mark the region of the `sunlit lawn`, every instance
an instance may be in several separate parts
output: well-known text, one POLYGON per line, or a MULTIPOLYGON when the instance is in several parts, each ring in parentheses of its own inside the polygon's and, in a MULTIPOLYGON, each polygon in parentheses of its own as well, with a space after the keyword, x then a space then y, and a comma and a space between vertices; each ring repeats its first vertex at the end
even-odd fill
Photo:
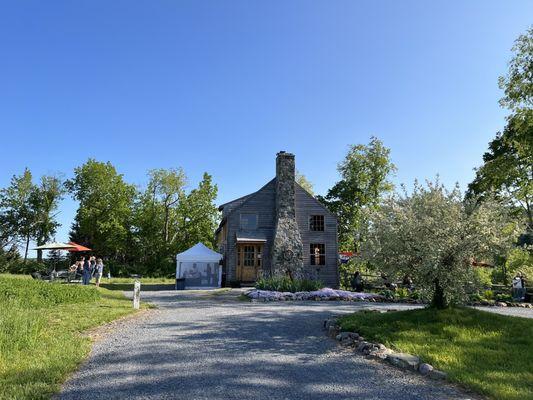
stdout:
POLYGON ((81 334, 85 330, 97 326, 133 312, 131 301, 125 298, 121 293, 90 287, 41 282, 10 276, 0 276, 0 399, 46 399, 59 390, 61 384, 69 373, 73 371, 89 353, 91 343, 89 338, 81 334))
POLYGON ((174 288, 176 282, 175 278, 143 278, 138 279, 132 278, 113 278, 109 279, 105 278, 102 278, 101 283, 101 287, 111 290, 117 290, 124 291, 133 290, 133 287, 135 280, 139 280, 141 283, 141 290, 160 290, 163 288, 167 290, 170 290, 174 288))
POLYGON ((495 399, 510 400, 518 400, 533 399, 533 319, 504 316, 468 308, 453 308, 440 311, 428 309, 383 313, 360 312, 341 318, 342 330, 355 331, 369 339, 383 343, 397 350, 420 356, 422 360, 446 372, 451 380, 462 384, 478 392, 495 399))

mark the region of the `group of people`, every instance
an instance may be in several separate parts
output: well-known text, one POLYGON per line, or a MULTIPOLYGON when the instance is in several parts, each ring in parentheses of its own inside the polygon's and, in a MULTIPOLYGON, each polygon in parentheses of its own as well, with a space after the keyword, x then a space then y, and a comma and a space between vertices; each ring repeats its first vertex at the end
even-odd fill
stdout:
POLYGON ((77 261, 70 267, 69 271, 72 272, 76 271, 77 274, 81 275, 83 285, 89 285, 92 278, 95 277, 95 283, 97 287, 100 285, 100 281, 102 277, 103 273, 104 264, 102 259, 92 256, 87 258, 82 257, 77 261))

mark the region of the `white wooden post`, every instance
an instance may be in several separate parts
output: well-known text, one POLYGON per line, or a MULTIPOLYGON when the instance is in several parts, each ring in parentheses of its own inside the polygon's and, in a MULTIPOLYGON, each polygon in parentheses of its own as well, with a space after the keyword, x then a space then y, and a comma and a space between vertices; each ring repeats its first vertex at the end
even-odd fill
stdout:
POLYGON ((139 309, 140 307, 140 301, 141 285, 140 281, 136 280, 134 283, 133 298, 133 308, 135 309, 139 309))

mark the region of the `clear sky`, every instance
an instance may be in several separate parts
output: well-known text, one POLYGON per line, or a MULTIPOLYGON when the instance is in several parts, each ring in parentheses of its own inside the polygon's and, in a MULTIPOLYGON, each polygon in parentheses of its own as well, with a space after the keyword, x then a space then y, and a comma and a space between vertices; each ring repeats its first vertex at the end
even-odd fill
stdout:
MULTIPOLYGON (((336 165, 343 157, 349 144, 366 143, 373 134, 390 147, 398 172, 395 181, 408 183, 440 174, 446 184, 460 183, 463 189, 471 179, 488 142, 503 125, 506 112, 499 107, 498 76, 505 73, 513 41, 533 23, 533 1, 309 1, 177 1, 45 1, 2 1, 0 20, 0 186, 6 186, 11 176, 29 167, 35 175, 60 172, 67 177, 89 157, 112 162, 128 181, 142 186, 148 168, 184 167, 193 187, 207 170, 219 186, 218 204, 256 190, 274 175, 274 153, 282 149, 296 154, 297 167, 314 183, 316 192, 323 194, 337 179, 336 165)), ((77 205, 67 198, 61 205, 59 241, 65 240, 77 205)))

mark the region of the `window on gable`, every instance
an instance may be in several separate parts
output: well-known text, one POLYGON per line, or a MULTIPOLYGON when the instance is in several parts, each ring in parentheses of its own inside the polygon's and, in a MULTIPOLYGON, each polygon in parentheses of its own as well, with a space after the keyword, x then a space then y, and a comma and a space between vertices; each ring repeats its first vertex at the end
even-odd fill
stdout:
POLYGON ((324 231, 324 215, 310 215, 309 220, 309 229, 312 231, 324 231))
POLYGON ((325 244, 321 243, 311 243, 310 246, 310 265, 324 265, 326 264, 325 259, 325 244))
POLYGON ((257 229, 258 221, 258 215, 256 214, 244 213, 240 215, 240 228, 243 230, 253 230, 257 229))

